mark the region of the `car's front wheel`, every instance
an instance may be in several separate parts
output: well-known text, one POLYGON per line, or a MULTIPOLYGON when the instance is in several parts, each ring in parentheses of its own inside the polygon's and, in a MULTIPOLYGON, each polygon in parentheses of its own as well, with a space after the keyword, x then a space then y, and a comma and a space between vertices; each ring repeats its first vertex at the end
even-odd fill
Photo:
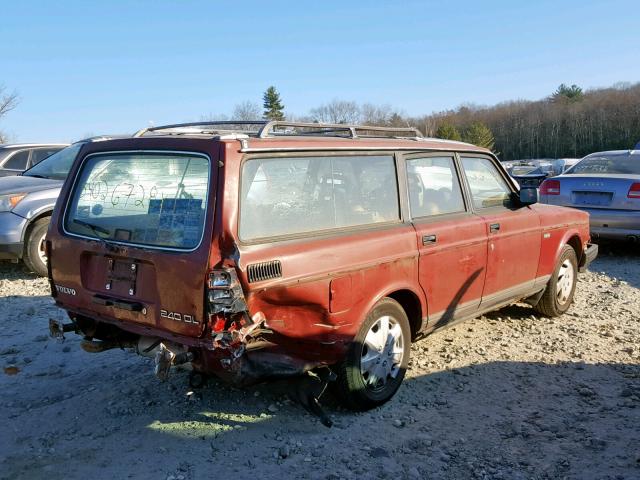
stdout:
POLYGON ((383 404, 395 394, 403 380, 409 360, 411 339, 408 317, 400 304, 391 298, 384 298, 375 305, 364 321, 351 345, 346 359, 337 369, 338 377, 336 383, 339 395, 345 405, 354 410, 366 410, 383 404))
POLYGON ((576 254, 573 248, 568 245, 564 245, 553 273, 548 283, 541 299, 535 307, 536 310, 545 316, 550 317, 556 317, 566 312, 572 303, 577 281, 577 275, 578 271, 576 254))
POLYGON ((36 221, 30 230, 25 243, 25 248, 24 261, 27 267, 32 271, 41 276, 47 276, 47 260, 45 252, 45 240, 50 220, 48 217, 36 221))

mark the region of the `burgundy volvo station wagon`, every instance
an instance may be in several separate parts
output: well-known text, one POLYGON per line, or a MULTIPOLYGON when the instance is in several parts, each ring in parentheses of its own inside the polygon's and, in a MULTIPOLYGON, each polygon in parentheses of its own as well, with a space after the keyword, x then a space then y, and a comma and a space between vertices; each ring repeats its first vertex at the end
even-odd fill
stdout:
POLYGON ((588 214, 570 208, 536 204, 536 189, 518 189, 490 151, 469 144, 424 138, 417 130, 283 122, 212 122, 155 127, 138 132, 135 137, 87 144, 78 155, 55 209, 46 243, 50 281, 56 304, 68 312, 71 323, 51 322, 52 335, 73 331, 84 336, 83 348, 94 353, 123 346, 155 358, 155 373, 163 380, 175 364, 191 364, 194 385, 210 373, 239 384, 311 372, 319 378, 335 378, 335 387, 345 404, 355 409, 369 409, 390 399, 402 383, 413 339, 434 330, 517 301, 526 301, 547 317, 563 314, 572 302, 578 274, 597 255, 597 246, 590 244, 588 214))

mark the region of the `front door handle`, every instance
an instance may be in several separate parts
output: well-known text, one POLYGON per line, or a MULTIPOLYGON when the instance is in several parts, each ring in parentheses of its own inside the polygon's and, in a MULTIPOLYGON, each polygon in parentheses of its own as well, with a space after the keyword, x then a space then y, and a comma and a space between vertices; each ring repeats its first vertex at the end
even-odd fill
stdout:
POLYGON ((494 224, 490 224, 490 233, 495 233, 499 231, 500 229, 500 224, 498 223, 492 223, 494 224))
POLYGON ((424 246, 437 243, 436 242, 437 238, 435 234, 430 234, 432 235, 423 235, 422 238, 422 242, 423 246, 424 246))

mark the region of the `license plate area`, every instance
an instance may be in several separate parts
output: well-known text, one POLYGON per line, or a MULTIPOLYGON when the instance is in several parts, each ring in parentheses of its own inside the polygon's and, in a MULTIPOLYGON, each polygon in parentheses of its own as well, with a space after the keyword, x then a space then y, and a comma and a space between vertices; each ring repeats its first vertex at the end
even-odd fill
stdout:
POLYGON ((137 280, 139 268, 139 264, 135 261, 127 259, 118 259, 107 256, 107 280, 105 285, 105 289, 112 292, 117 295, 134 297, 136 294, 137 280))
POLYGON ((583 191, 573 191, 572 194, 572 203, 576 205, 606 206, 610 205, 613 196, 613 192, 605 192, 583 191))
POLYGON ((146 306, 157 303, 157 285, 156 270, 154 264, 138 258, 119 257, 91 252, 84 252, 80 257, 82 283, 84 288, 90 292, 123 299, 143 302, 146 306))

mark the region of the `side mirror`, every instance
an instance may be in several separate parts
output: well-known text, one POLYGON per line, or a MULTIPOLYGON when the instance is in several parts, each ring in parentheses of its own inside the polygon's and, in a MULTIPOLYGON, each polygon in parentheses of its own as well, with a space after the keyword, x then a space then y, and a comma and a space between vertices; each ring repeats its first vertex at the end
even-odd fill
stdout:
POLYGON ((533 187, 524 187, 520 189, 519 196, 519 201, 522 206, 526 206, 534 204, 538 202, 538 189, 533 187))

